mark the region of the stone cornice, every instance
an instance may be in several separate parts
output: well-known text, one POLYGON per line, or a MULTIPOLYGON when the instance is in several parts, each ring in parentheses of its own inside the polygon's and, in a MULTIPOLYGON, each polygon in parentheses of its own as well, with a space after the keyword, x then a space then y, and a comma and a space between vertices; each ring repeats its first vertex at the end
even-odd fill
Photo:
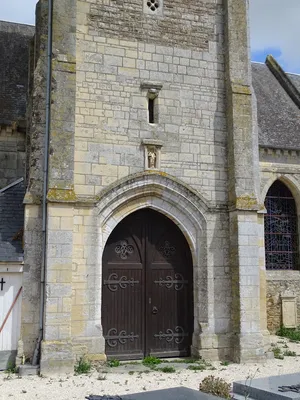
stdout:
POLYGON ((296 158, 300 156, 300 149, 294 148, 287 148, 283 149, 278 147, 274 147, 270 146, 271 147, 265 146, 260 146, 259 151, 260 155, 270 155, 276 157, 288 156, 291 157, 296 158))

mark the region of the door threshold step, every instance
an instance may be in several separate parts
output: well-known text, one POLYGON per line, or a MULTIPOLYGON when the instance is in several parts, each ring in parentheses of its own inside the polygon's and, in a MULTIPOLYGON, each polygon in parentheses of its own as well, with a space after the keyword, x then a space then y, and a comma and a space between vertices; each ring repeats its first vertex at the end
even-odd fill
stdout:
POLYGON ((25 365, 20 365, 18 371, 18 375, 21 376, 25 376, 38 375, 40 370, 40 368, 39 366, 35 366, 28 364, 23 364, 25 365))

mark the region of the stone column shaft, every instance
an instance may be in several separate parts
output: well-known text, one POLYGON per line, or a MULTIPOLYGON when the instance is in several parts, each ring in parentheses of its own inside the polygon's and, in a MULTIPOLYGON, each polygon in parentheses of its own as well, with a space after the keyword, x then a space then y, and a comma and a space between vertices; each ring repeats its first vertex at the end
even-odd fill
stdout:
POLYGON ((255 165, 258 159, 257 132, 254 126, 252 107, 251 70, 249 46, 248 17, 248 1, 242 0, 226 0, 226 27, 225 32, 227 49, 226 54, 226 73, 228 140, 229 186, 230 230, 231 249, 230 254, 230 261, 232 273, 232 291, 233 295, 232 314, 234 359, 239 362, 256 361, 263 356, 263 343, 260 324, 260 277, 258 244, 258 225, 257 212, 260 208, 258 202, 256 186, 257 174, 255 165))
POLYGON ((73 251, 73 221, 74 211, 73 202, 75 198, 74 187, 74 147, 75 125, 76 73, 76 0, 53 0, 52 41, 52 70, 49 151, 48 191, 47 196, 48 204, 46 262, 46 275, 44 325, 44 334, 42 343, 40 368, 42 374, 62 372, 73 372, 74 361, 71 328, 72 300, 72 273, 73 251))

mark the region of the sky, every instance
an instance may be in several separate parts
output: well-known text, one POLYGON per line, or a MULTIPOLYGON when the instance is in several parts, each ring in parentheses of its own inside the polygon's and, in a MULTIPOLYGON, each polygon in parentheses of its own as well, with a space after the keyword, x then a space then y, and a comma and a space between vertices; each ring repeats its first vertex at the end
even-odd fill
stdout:
MULTIPOLYGON (((251 55, 253 61, 264 62, 267 54, 272 54, 282 66, 285 71, 289 72, 300 73, 300 47, 299 43, 300 33, 300 0, 249 0, 250 6, 250 23, 251 45, 251 55)), ((28 24, 34 24, 34 17, 36 0, 0 0, 0 20, 4 20, 28 24)))

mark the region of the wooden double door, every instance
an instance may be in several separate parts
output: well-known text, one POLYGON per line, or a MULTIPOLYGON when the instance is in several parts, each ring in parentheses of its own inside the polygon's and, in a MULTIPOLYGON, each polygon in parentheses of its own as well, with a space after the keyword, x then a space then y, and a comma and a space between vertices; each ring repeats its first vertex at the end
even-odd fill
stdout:
POLYGON ((172 221, 156 211, 149 209, 144 209, 131 214, 119 223, 110 236, 106 245, 103 256, 102 317, 102 323, 106 346, 106 354, 108 358, 127 359, 138 359, 149 355, 160 357, 189 356, 193 329, 193 287, 192 260, 190 250, 185 238, 180 230, 172 221))

